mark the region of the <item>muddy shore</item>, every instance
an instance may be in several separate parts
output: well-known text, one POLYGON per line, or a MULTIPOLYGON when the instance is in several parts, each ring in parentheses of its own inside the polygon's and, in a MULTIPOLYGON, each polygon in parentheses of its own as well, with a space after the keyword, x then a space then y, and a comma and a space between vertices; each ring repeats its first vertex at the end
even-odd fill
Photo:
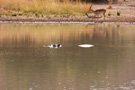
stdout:
POLYGON ((80 17, 76 17, 72 18, 68 17, 58 17, 60 18, 56 17, 54 17, 47 19, 49 18, 33 18, 19 17, 0 17, 0 21, 14 21, 29 22, 135 22, 135 17, 108 17, 104 20, 103 18, 94 18, 80 17))

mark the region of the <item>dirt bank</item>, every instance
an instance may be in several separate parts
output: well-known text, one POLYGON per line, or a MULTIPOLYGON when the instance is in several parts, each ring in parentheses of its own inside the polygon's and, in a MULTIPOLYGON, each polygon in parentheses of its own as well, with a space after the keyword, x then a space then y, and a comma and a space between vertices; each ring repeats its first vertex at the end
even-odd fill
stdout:
POLYGON ((135 22, 135 17, 108 17, 104 20, 103 18, 98 19, 100 18, 97 19, 95 18, 79 17, 74 17, 70 18, 66 17, 68 18, 64 17, 58 17, 60 18, 56 17, 54 17, 47 19, 49 18, 33 18, 19 17, 2 17, 1 16, 0 21, 19 21, 26 22, 26 21, 30 22, 34 22, 39 21, 43 22, 56 21, 57 22, 62 21, 66 21, 81 22, 135 22))

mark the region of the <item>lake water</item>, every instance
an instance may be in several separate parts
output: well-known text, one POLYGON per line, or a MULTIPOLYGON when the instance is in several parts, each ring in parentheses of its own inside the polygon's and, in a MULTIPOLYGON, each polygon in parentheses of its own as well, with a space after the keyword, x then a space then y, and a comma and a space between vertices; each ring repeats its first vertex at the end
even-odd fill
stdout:
POLYGON ((0 90, 135 90, 135 25, 131 24, 57 24, 22 24, 0 23, 0 90), (46 47, 51 44, 56 44, 59 43, 63 46, 59 48, 52 48, 46 47), (91 44, 95 46, 88 48, 77 47, 82 44, 91 44))

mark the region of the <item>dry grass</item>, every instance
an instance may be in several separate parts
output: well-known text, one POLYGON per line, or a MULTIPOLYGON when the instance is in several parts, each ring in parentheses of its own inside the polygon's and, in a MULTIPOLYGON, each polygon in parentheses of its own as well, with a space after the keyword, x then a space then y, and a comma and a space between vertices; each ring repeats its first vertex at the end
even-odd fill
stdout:
POLYGON ((0 0, 0 13, 2 14, 9 15, 9 16, 13 14, 28 16, 38 16, 36 17, 49 16, 51 15, 56 16, 82 16, 88 9, 90 5, 85 3, 76 2, 72 2, 72 3, 67 0, 66 0, 63 2, 61 2, 57 0, 0 0))

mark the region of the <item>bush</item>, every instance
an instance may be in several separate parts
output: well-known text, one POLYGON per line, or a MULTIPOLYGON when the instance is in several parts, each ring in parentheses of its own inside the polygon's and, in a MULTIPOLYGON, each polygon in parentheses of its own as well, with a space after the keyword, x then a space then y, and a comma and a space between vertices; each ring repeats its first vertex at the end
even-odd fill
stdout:
POLYGON ((109 11, 108 16, 111 16, 111 13, 109 11))
POLYGON ((12 16, 17 16, 17 14, 15 13, 13 13, 12 16))
POLYGON ((40 14, 37 12, 35 12, 35 16, 38 17, 40 17, 40 14))
POLYGON ((0 18, 2 16, 1 12, 0 14, 0 18))
POLYGON ((120 11, 117 11, 117 16, 120 16, 121 12, 120 14, 120 11))
POLYGON ((20 13, 17 15, 21 16, 24 14, 20 13))

